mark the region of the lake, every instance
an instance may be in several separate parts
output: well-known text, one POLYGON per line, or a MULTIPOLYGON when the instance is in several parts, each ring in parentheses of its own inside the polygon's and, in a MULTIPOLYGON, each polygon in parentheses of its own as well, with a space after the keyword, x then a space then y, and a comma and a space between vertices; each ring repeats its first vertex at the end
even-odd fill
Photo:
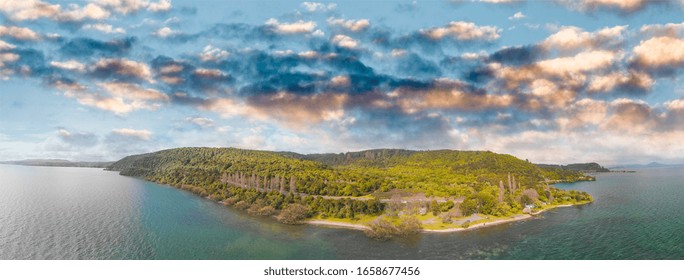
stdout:
POLYGON ((418 237, 381 242, 370 239, 358 231, 310 226, 291 226, 278 223, 270 219, 253 217, 188 192, 103 170, 87 168, 39 167, 0 165, 0 259, 684 259, 684 168, 664 168, 638 169, 638 173, 618 173, 598 174, 597 181, 556 185, 561 188, 570 188, 589 192, 596 199, 592 204, 551 210, 533 219, 466 232, 422 234, 418 237))

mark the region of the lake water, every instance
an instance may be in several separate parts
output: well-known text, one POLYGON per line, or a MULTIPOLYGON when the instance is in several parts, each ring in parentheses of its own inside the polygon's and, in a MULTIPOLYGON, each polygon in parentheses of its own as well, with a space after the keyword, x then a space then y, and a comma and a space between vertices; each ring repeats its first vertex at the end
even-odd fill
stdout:
POLYGON ((381 242, 369 239, 358 231, 307 226, 287 226, 268 219, 252 217, 181 190, 97 169, 0 165, 0 259, 684 259, 684 168, 639 169, 637 173, 598 175, 598 181, 558 185, 563 188, 571 188, 589 192, 596 198, 592 204, 551 210, 534 219, 466 232, 442 234, 424 234, 418 237, 381 242))

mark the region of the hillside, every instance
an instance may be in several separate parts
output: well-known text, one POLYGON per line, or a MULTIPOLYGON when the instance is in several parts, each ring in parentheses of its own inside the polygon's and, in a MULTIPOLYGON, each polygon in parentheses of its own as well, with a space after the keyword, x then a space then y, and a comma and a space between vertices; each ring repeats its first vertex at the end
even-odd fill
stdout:
POLYGON ((358 219, 358 216, 397 215, 411 213, 430 213, 435 216, 445 212, 454 217, 464 217, 477 213, 496 216, 505 216, 522 212, 527 204, 539 206, 590 201, 591 197, 585 193, 561 190, 545 185, 548 180, 576 181, 594 179, 575 171, 551 168, 546 169, 512 156, 485 151, 454 151, 450 150, 416 151, 384 149, 338 154, 317 154, 305 155, 288 152, 276 152, 223 148, 180 148, 126 157, 110 166, 110 170, 120 171, 122 175, 135 176, 185 189, 258 215, 269 215, 289 213, 288 206, 304 205, 299 218, 310 217, 348 219, 358 219))

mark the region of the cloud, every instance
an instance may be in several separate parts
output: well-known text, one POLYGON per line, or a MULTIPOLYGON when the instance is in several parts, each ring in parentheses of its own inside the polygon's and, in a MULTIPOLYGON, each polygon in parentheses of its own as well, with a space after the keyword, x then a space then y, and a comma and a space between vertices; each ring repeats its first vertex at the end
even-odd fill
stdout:
POLYGON ((92 133, 72 132, 66 129, 62 128, 57 131, 57 135, 59 139, 66 143, 70 144, 71 146, 82 147, 91 147, 96 145, 99 141, 96 135, 92 133))
POLYGON ((340 47, 350 49, 355 49, 359 46, 360 42, 348 36, 344 35, 335 35, 335 36, 331 38, 331 42, 335 44, 340 47))
POLYGON ((69 56, 84 57, 89 57, 97 54, 109 56, 122 55, 131 50, 137 39, 134 37, 129 37, 122 39, 116 39, 108 41, 101 41, 89 38, 75 38, 70 40, 61 47, 60 51, 69 56))
POLYGON ((287 23, 280 23, 277 19, 271 18, 265 22, 265 27, 269 30, 276 33, 289 35, 290 34, 301 34, 312 33, 317 26, 315 22, 311 21, 306 21, 300 20, 295 22, 287 23))
POLYGON ((190 117, 186 118, 186 122, 193 124, 201 128, 214 127, 215 123, 212 119, 208 118, 200 117, 194 116, 196 117, 190 117))
POLYGON ((643 25, 639 31, 644 34, 654 37, 664 36, 671 37, 679 37, 684 30, 684 22, 680 23, 655 24, 643 25))
POLYGON ((626 99, 618 99, 611 102, 611 110, 610 117, 602 124, 602 128, 604 129, 633 134, 647 133, 656 125, 652 109, 646 104, 642 102, 626 99))
POLYGON ((306 11, 311 12, 326 12, 335 10, 337 6, 337 4, 333 3, 323 4, 325 3, 313 2, 303 2, 301 5, 306 11))
POLYGON ((154 35, 161 38, 165 38, 176 35, 180 34, 180 32, 172 29, 168 27, 163 27, 153 32, 153 36, 154 35))
POLYGON ((616 11, 623 14, 629 14, 643 10, 649 6, 666 4, 669 3, 676 3, 677 0, 670 1, 670 0, 659 1, 645 0, 569 0, 556 0, 559 2, 569 8, 585 12, 606 11, 616 11))
POLYGON ((137 85, 122 83, 98 83, 98 89, 92 89, 75 81, 66 79, 57 79, 50 82, 50 86, 62 91, 66 97, 75 99, 80 104, 106 111, 112 112, 118 115, 124 115, 130 112, 143 109, 148 110, 155 110, 159 108, 171 98, 156 90, 143 88, 137 85))
POLYGON ((113 129, 106 135, 102 144, 104 149, 110 151, 112 157, 119 158, 133 154, 148 152, 159 149, 158 144, 154 143, 153 133, 146 129, 118 128, 120 129, 113 129))
POLYGON ((337 18, 330 17, 327 21, 328 25, 338 27, 344 28, 346 30, 353 32, 360 32, 365 30, 370 27, 370 21, 366 19, 352 20, 348 20, 337 18))
POLYGON ((123 128, 119 129, 114 129, 110 132, 113 134, 126 137, 135 138, 141 140, 148 141, 152 138, 152 134, 153 133, 148 130, 139 130, 127 128, 123 128))
POLYGON ((516 13, 508 18, 510 20, 518 20, 522 19, 526 17, 522 12, 516 12, 516 13))
POLYGON ((218 48, 211 45, 207 45, 199 56, 200 60, 204 62, 210 61, 214 61, 214 62, 226 59, 230 54, 229 52, 218 48))
POLYGON ((684 65, 684 40, 672 37, 656 37, 640 42, 633 50, 632 62, 639 68, 651 71, 660 72, 671 72, 684 65))
POLYGON ((451 21, 447 26, 432 28, 425 30, 419 30, 422 34, 433 40, 441 40, 447 38, 452 38, 461 41, 471 41, 475 40, 490 41, 494 41, 500 37, 500 29, 494 26, 478 26, 471 22, 455 21, 451 21))
POLYGON ((126 30, 120 27, 116 28, 111 25, 107 24, 98 23, 96 24, 88 24, 83 26, 83 29, 91 30, 95 30, 101 32, 109 34, 125 34, 126 30))
POLYGON ((444 80, 437 80, 431 88, 423 89, 415 89, 408 87, 399 88, 389 93, 390 101, 397 104, 405 113, 412 114, 428 110, 436 109, 445 110, 476 111, 497 108, 504 108, 512 105, 514 101, 514 97, 510 95, 491 95, 475 89, 460 81, 444 80))
POLYGON ((67 61, 62 61, 64 62, 56 61, 52 61, 50 62, 50 66, 66 70, 74 71, 79 72, 85 72, 86 68, 86 66, 78 61, 74 60, 69 60, 67 61))
POLYGON ((202 103, 199 108, 203 110, 212 111, 220 114, 223 118, 246 117, 256 120, 265 121, 269 120, 278 122, 293 128, 300 129, 314 126, 321 122, 339 120, 345 115, 344 106, 349 98, 343 94, 317 94, 306 96, 285 92, 278 92, 280 93, 269 95, 260 95, 250 96, 243 102, 228 98, 224 98, 210 99, 202 103))
POLYGON ((3 51, 12 50, 16 48, 16 46, 0 40, 0 51, 3 51))
POLYGON ((149 11, 156 12, 164 12, 169 11, 172 7, 170 0, 159 0, 161 1, 155 3, 151 3, 147 6, 147 10, 149 11))
POLYGON ((478 0, 481 2, 496 4, 508 4, 522 2, 525 0, 478 0))
POLYGON ((109 18, 112 12, 123 14, 133 13, 143 9, 154 12, 164 12, 171 9, 171 4, 169 0, 161 0, 158 2, 151 2, 147 0, 97 0, 82 6, 75 4, 70 4, 65 8, 58 4, 51 4, 47 2, 39 0, 28 0, 16 1, 6 0, 0 2, 0 11, 14 21, 18 21, 37 20, 42 18, 46 18, 60 22, 82 22, 88 20, 101 20, 109 18))
POLYGON ((144 63, 121 58, 122 59, 101 59, 89 68, 90 73, 96 77, 105 78, 111 78, 121 80, 133 80, 153 82, 152 75, 149 66, 144 63))
POLYGON ((26 0, 22 1, 4 1, 0 2, 0 11, 9 17, 12 21, 17 21, 34 20, 42 18, 47 18, 62 22, 74 22, 86 20, 100 20, 109 17, 110 13, 97 4, 89 3, 82 7, 75 5, 70 5, 68 9, 64 9, 58 4, 51 4, 38 0, 26 0))
POLYGON ((613 72, 606 75, 594 75, 591 79, 587 87, 587 92, 591 93, 600 92, 609 92, 615 90, 619 90, 627 92, 646 92, 650 91, 655 82, 648 74, 632 70, 628 72, 613 72))
POLYGON ((578 27, 570 26, 562 27, 561 29, 544 40, 540 45, 547 50, 562 50, 560 51, 575 50, 585 48, 598 48, 604 46, 614 47, 623 41, 623 34, 627 27, 626 25, 622 26, 607 27, 593 32, 587 32, 578 27))
POLYGON ((123 14, 127 14, 134 13, 140 10, 146 9, 153 12, 164 12, 170 10, 172 6, 170 0, 161 0, 157 2, 153 2, 146 0, 96 0, 95 2, 103 7, 110 9, 118 13, 123 14))
POLYGON ((8 36, 13 38, 13 39, 25 41, 36 41, 41 37, 37 33, 32 30, 28 28, 13 26, 4 26, 0 25, 0 36, 8 36))
POLYGON ((115 82, 111 83, 101 83, 97 85, 106 90, 109 94, 116 98, 131 100, 136 107, 146 107, 149 109, 155 109, 160 106, 158 103, 154 104, 145 104, 145 102, 152 101, 162 102, 170 100, 168 96, 154 89, 143 88, 137 85, 126 83, 115 82))
POLYGON ((533 63, 517 67, 500 65, 500 63, 489 63, 486 70, 487 75, 491 75, 497 78, 503 83, 505 88, 510 90, 524 88, 524 85, 543 78, 550 79, 562 86, 572 89, 577 89, 584 85, 587 79, 587 75, 594 71, 604 70, 610 68, 617 62, 620 57, 618 53, 605 50, 592 50, 579 53, 573 56, 567 56, 540 60, 533 63))

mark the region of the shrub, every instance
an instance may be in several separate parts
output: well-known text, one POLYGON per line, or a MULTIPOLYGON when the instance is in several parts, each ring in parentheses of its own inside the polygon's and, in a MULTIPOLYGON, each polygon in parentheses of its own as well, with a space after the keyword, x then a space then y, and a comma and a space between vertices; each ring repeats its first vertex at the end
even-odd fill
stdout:
POLYGON ((364 231, 367 236, 379 240, 387 240, 393 237, 399 230, 388 220, 384 217, 379 217, 368 224, 369 228, 368 230, 364 231))
POLYGON ((463 224, 460 225, 464 228, 468 228, 470 225, 470 220, 465 221, 463 224))
POLYGON ((415 217, 413 216, 403 216, 400 218, 400 222, 397 228, 398 229, 397 234, 403 236, 414 235, 419 233, 422 229, 422 225, 420 221, 415 217))
POLYGON ((256 204, 252 204, 247 210, 247 212, 251 215, 258 215, 258 213, 261 207, 255 203, 256 204))
POLYGON ((248 202, 244 201, 240 201, 236 203, 235 203, 234 207, 237 209, 242 210, 244 210, 250 207, 250 204, 248 202))
POLYGON ((237 203, 238 199, 235 197, 232 197, 225 199, 224 202, 226 205, 233 205, 237 203))
POLYGON ((299 204, 290 204, 284 208, 278 216, 277 219, 281 222, 287 224, 298 224, 302 222, 307 216, 308 209, 306 206, 299 204))
POLYGON ((452 223, 452 215, 449 213, 442 213, 440 216, 441 219, 443 223, 452 223))
POLYGON ((276 213, 276 209, 273 207, 269 205, 267 206, 261 207, 257 212, 256 214, 260 216, 271 216, 275 214, 276 213))

